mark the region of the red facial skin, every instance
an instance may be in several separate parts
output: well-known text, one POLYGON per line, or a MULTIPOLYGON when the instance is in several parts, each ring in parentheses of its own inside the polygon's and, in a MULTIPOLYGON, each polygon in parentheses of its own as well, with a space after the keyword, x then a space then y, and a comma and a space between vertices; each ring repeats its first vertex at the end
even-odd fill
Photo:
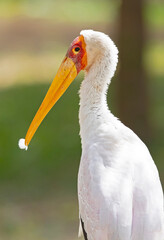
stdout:
POLYGON ((86 45, 84 39, 84 38, 82 35, 78 37, 74 39, 74 40, 71 44, 67 52, 66 57, 67 57, 71 58, 74 63, 75 63, 77 71, 77 74, 83 69, 85 68, 87 64, 87 60, 86 45), (81 49, 77 52, 76 53, 74 49, 76 48, 78 47, 81 49))

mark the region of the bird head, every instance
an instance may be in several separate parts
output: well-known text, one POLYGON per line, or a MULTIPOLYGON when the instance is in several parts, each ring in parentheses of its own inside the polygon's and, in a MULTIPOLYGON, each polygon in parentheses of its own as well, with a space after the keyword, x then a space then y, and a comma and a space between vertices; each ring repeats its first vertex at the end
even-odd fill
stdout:
POLYGON ((78 37, 74 39, 69 48, 64 59, 61 64, 53 81, 43 101, 34 118, 31 123, 26 135, 25 139, 19 139, 19 148, 28 150, 27 149, 30 142, 37 129, 47 114, 58 100, 63 94, 81 70, 86 70, 87 73, 89 70, 99 58, 101 58, 108 53, 108 49, 112 51, 113 48, 116 52, 116 48, 113 43, 108 36, 102 33, 91 30, 83 30, 78 37))

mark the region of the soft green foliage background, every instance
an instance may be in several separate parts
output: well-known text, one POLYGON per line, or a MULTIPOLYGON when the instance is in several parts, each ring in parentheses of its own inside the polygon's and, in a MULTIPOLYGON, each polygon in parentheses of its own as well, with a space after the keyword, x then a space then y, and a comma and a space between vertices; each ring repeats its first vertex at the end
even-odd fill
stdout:
MULTIPOLYGON (((33 139, 27 152, 19 150, 17 144, 19 138, 24 137, 31 121, 43 98, 54 75, 62 60, 71 41, 78 35, 80 30, 84 28, 90 28, 106 32, 117 42, 117 37, 120 1, 87 1, 63 0, 59 1, 21 0, 0 0, 0 7, 0 239, 7 240, 28 240, 77 239, 78 219, 78 212, 76 184, 81 151, 78 120, 78 90, 84 74, 80 74, 43 122, 33 139)), ((162 182, 164 183, 164 164, 163 160, 164 152, 163 148, 164 144, 164 110, 163 106, 164 100, 164 46, 163 42, 164 34, 164 4, 160 1, 145 1, 144 13, 147 42, 144 52, 144 63, 149 79, 149 91, 151 98, 150 116, 152 124, 152 139, 147 139, 147 143, 154 159, 158 166, 162 182)), ((116 79, 113 79, 108 95, 108 101, 113 113, 117 115, 116 102, 116 79)))

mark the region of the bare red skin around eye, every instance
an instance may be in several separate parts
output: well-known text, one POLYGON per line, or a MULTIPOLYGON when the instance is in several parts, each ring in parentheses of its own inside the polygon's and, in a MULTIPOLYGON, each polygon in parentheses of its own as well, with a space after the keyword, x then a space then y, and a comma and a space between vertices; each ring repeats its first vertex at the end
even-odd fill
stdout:
POLYGON ((75 63, 77 71, 77 74, 83 69, 85 68, 87 64, 87 60, 86 45, 84 39, 84 38, 82 35, 78 37, 74 39, 74 40, 71 44, 67 52, 66 57, 67 57, 71 58, 74 63, 75 63), (80 48, 80 51, 78 53, 74 53, 73 50, 75 48, 78 47, 80 48))

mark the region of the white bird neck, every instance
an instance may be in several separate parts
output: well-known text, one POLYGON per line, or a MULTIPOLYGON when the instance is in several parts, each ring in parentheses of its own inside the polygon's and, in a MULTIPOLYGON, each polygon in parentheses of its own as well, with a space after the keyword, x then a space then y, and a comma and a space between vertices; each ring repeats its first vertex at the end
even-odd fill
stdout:
POLYGON ((93 136, 96 130, 102 124, 108 121, 114 117, 110 112, 107 105, 106 94, 111 79, 114 73, 116 66, 111 66, 111 60, 109 55, 101 57, 95 62, 86 73, 80 89, 80 109, 79 114, 80 130, 80 134, 82 141, 82 145, 90 140, 93 136))

